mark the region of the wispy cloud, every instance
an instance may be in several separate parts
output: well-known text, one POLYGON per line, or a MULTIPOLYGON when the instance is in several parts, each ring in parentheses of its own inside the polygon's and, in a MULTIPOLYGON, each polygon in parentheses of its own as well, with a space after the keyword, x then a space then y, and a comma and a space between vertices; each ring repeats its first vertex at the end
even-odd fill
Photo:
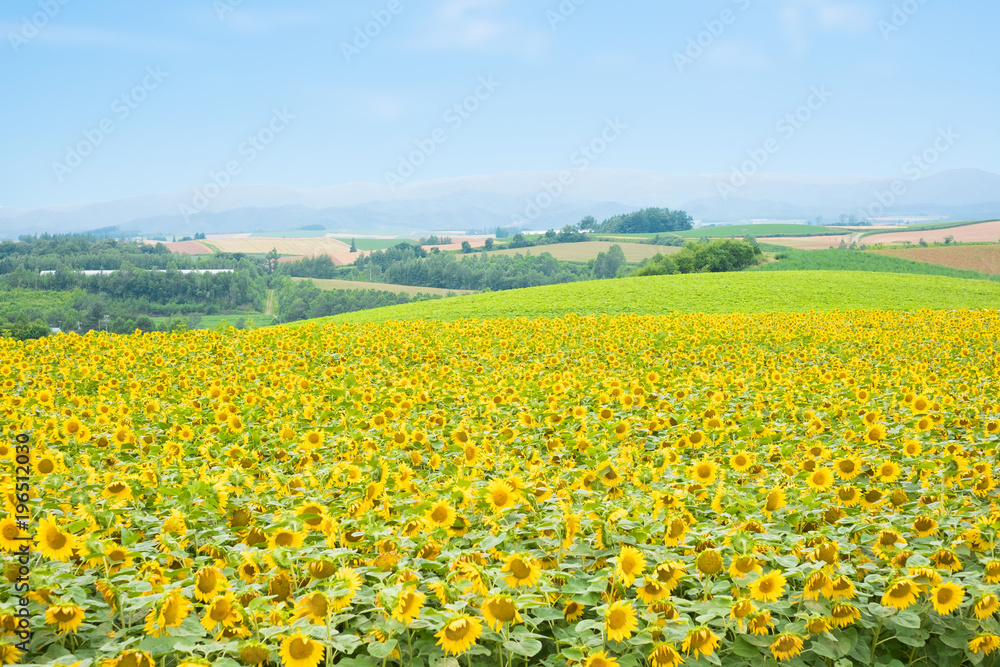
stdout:
POLYGON ((873 29, 877 15, 875 8, 869 3, 856 0, 780 0, 781 4, 778 14, 782 32, 795 51, 803 52, 808 49, 812 34, 816 32, 837 33, 855 35, 865 34, 873 29))
POLYGON ((542 52, 549 42, 549 34, 539 26, 531 26, 511 17, 508 10, 509 0, 442 0, 418 31, 419 37, 411 41, 409 45, 412 49, 425 51, 446 50, 469 50, 487 52, 516 53, 530 58, 542 52))
POLYGON ((733 39, 731 40, 720 40, 706 54, 705 60, 710 65, 718 69, 744 72, 764 70, 770 65, 770 60, 766 53, 757 45, 745 40, 733 39))
MULTIPOLYGON (((85 26, 48 25, 31 40, 31 46, 69 47, 110 49, 150 53, 190 54, 196 51, 195 45, 186 40, 145 33, 123 32, 85 26)), ((0 34, 5 35, 10 32, 18 33, 23 26, 6 22, 0 22, 0 34)))

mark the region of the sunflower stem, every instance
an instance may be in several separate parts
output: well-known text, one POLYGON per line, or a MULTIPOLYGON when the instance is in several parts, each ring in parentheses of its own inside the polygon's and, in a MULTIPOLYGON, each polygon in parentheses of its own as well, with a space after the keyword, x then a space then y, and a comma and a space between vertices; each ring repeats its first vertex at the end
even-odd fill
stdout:
POLYGON ((882 620, 880 619, 876 628, 874 632, 872 642, 870 654, 869 665, 875 665, 875 655, 879 637, 881 632, 882 626, 882 620))

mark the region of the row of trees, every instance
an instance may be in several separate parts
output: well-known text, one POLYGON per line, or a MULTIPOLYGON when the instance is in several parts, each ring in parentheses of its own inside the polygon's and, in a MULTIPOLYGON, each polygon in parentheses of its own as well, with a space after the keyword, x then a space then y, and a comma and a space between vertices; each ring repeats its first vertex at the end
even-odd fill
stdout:
POLYGON ((281 322, 286 322, 330 316, 344 313, 406 303, 413 301, 440 297, 419 294, 413 297, 400 293, 375 290, 321 290, 309 281, 293 281, 285 278, 275 282, 278 298, 278 317, 281 322))
POLYGON ((673 255, 665 255, 659 253, 642 264, 632 275, 637 276, 666 275, 681 273, 722 272, 740 271, 758 264, 762 256, 762 252, 754 239, 749 238, 741 240, 724 239, 688 244, 678 253, 673 255))

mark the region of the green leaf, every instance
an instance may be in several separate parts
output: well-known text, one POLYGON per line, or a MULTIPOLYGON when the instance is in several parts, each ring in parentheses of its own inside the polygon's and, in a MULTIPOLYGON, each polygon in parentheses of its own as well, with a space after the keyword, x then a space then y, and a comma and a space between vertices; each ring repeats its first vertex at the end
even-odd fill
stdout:
POLYGON ((920 617, 912 611, 904 610, 893 616, 889 619, 891 623, 907 628, 916 629, 920 628, 921 622, 920 617))
POLYGON ((557 609, 550 607, 541 607, 531 611, 531 616, 536 619, 542 621, 549 621, 562 620, 564 616, 563 612, 557 609))
POLYGON ((749 659, 759 658, 761 654, 760 650, 755 646, 747 641, 744 636, 741 635, 736 638, 733 651, 738 656, 749 659))
POLYGON ((503 646, 515 654, 530 657, 535 655, 542 649, 542 643, 536 639, 530 638, 523 638, 516 641, 507 641, 503 643, 503 646))
POLYGON ((387 659, 397 647, 399 643, 394 638, 386 642, 375 642, 368 644, 368 653, 377 659, 387 659))

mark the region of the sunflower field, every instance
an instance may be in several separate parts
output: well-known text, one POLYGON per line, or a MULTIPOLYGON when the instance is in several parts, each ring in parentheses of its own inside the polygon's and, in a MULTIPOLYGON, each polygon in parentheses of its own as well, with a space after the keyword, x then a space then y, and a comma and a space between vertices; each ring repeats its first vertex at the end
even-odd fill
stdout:
POLYGON ((549 666, 806 665, 819 667, 992 664, 1000 653, 1000 557, 995 552, 1000 515, 993 471, 1000 434, 1000 312, 959 310, 894 313, 871 311, 746 315, 634 315, 337 325, 139 335, 63 335, 23 343, 0 339, 0 663, 113 667, 279 665, 549 666), (19 482, 20 437, 31 447, 27 484, 19 482))

